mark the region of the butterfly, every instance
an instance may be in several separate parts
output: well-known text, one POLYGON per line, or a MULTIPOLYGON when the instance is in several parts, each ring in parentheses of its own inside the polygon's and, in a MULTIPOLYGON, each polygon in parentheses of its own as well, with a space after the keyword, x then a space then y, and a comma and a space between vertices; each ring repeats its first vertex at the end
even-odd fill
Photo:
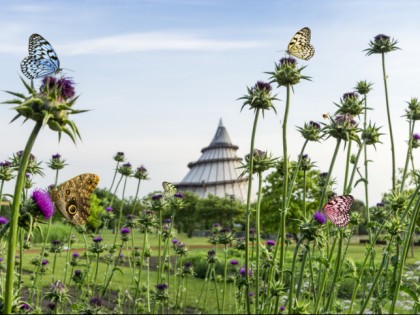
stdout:
POLYGON ((162 184, 162 185, 164 189, 164 196, 167 198, 171 198, 177 191, 176 186, 166 181, 165 180, 162 184))
POLYGON ((29 55, 22 60, 21 65, 21 69, 23 74, 29 79, 36 79, 55 74, 61 71, 60 62, 55 51, 49 42, 39 34, 32 34, 29 39, 29 55))
POLYGON ((324 206, 323 211, 331 221, 331 222, 340 227, 344 227, 349 223, 350 219, 349 212, 354 200, 354 197, 350 195, 342 195, 332 199, 324 206))
POLYGON ((99 182, 99 178, 97 175, 88 173, 79 175, 63 183, 56 188, 51 189, 51 197, 55 206, 71 224, 82 225, 86 223, 88 218, 90 215, 90 201, 91 195, 99 182))
POLYGON ((294 35, 288 45, 287 53, 296 57, 300 59, 307 60, 311 59, 313 56, 315 51, 314 47, 310 43, 311 35, 311 31, 308 27, 304 27, 294 35))

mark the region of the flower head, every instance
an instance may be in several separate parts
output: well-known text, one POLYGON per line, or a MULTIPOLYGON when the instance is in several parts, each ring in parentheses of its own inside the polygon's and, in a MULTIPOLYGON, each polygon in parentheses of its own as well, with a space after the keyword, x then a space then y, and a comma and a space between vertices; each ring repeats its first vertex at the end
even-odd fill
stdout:
POLYGON ((266 243, 267 246, 275 246, 275 241, 273 240, 267 240, 266 243))
POLYGON ((52 156, 49 162, 47 162, 47 165, 53 170, 59 170, 63 168, 67 165, 65 162, 65 160, 61 158, 61 155, 57 153, 57 154, 52 155, 52 156))
POLYGON ((90 305, 96 307, 101 307, 102 305, 102 300, 98 297, 94 296, 96 297, 92 297, 89 302, 90 305))
POLYGON ((247 87, 247 94, 240 98, 244 100, 241 110, 248 105, 250 109, 254 109, 255 111, 258 109, 267 110, 273 108, 274 111, 276 111, 272 101, 278 100, 275 96, 271 96, 270 91, 271 93, 271 85, 268 83, 259 81, 252 87, 247 87))
POLYGON ((32 194, 32 198, 39 210, 41 212, 45 219, 48 219, 52 217, 54 213, 54 206, 52 202, 49 194, 45 191, 40 189, 35 189, 32 194))
POLYGON ((180 192, 178 192, 174 194, 174 197, 180 199, 182 199, 184 196, 184 194, 180 192))
POLYGON ((272 72, 268 72, 271 76, 272 82, 276 82, 280 86, 292 86, 298 84, 302 80, 310 80, 310 77, 302 75, 302 71, 305 67, 298 68, 296 59, 292 57, 287 57, 280 59, 279 63, 275 64, 275 70, 272 72))
POLYGON ((50 263, 49 262, 49 261, 45 259, 43 259, 41 263, 43 265, 41 266, 45 266, 50 263))
POLYGON ((110 206, 108 206, 105 210, 108 212, 112 212, 113 210, 114 209, 110 206))
POLYGON ((163 198, 163 195, 161 194, 157 194, 152 196, 152 200, 159 200, 163 198))
POLYGON ((359 94, 364 95, 368 94, 372 89, 372 87, 373 83, 369 83, 366 81, 361 81, 357 82, 355 89, 359 94))
POLYGON ((271 91, 272 87, 271 87, 270 83, 265 82, 261 81, 257 81, 256 85, 255 83, 255 88, 261 90, 271 91))
MULTIPOLYGON (((239 272, 243 277, 246 276, 246 269, 245 267, 241 267, 239 271, 239 272)), ((252 276, 252 272, 251 268, 249 268, 248 273, 249 276, 252 276)))
POLYGON ((320 224, 325 224, 327 220, 327 218, 323 212, 319 211, 318 211, 314 213, 314 216, 313 216, 316 221, 320 224))
POLYGON ((313 141, 318 141, 322 138, 321 131, 321 126, 319 123, 312 121, 308 122, 310 123, 305 123, 303 127, 298 127, 298 130, 306 140, 313 141))
POLYGON ((5 217, 0 217, 0 225, 4 225, 8 223, 8 219, 5 217))
POLYGON ((148 180, 148 173, 146 168, 142 165, 143 166, 138 167, 135 172, 133 176, 138 179, 141 180, 148 180))
POLYGON ((124 176, 131 176, 132 174, 132 167, 131 163, 127 162, 118 168, 118 172, 124 176))
POLYGON ((230 260, 229 264, 230 262, 230 265, 235 266, 239 264, 238 260, 234 259, 230 260))
POLYGON ((400 48, 396 46, 398 42, 399 41, 390 38, 390 36, 382 34, 379 34, 374 37, 374 39, 369 42, 369 48, 365 49, 366 53, 368 56, 372 54, 381 54, 390 52, 395 50, 400 49, 400 48))
POLYGON ((101 236, 97 236, 93 238, 93 242, 98 243, 102 242, 102 240, 103 240, 101 236))
POLYGON ((156 285, 156 289, 160 291, 163 291, 168 289, 168 285, 165 283, 160 283, 162 284, 158 284, 156 285))
POLYGON ((125 161, 125 157, 124 152, 117 152, 115 156, 113 157, 115 161, 119 162, 123 162, 125 161))

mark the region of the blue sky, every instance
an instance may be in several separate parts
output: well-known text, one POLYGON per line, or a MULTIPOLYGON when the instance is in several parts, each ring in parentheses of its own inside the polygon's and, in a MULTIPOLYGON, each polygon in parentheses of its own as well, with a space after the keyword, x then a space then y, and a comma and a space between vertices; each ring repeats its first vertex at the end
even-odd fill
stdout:
MULTIPOLYGON (((403 115, 408 99, 420 96, 418 75, 420 48, 419 25, 420 3, 415 1, 221 1, 178 0, 136 1, 2 1, 0 13, 0 90, 24 91, 20 81, 20 62, 27 54, 27 42, 31 33, 39 33, 53 45, 59 57, 66 74, 74 78, 80 98, 77 107, 92 110, 74 118, 84 139, 75 146, 67 137, 58 143, 56 134, 47 129, 41 132, 33 151, 39 160, 47 161, 52 154, 59 153, 70 163, 60 174, 61 182, 83 172, 92 172, 101 176, 100 187, 110 187, 115 164, 111 156, 122 150, 133 167, 144 165, 149 171, 151 180, 141 185, 141 196, 161 188, 161 181, 179 182, 188 171, 187 164, 199 158, 201 149, 210 143, 221 117, 233 142, 239 146, 238 155, 242 157, 248 152, 253 115, 248 109, 240 113, 241 103, 238 99, 258 80, 268 80, 265 72, 273 70, 274 63, 282 57, 289 41, 296 31, 305 26, 312 28, 312 43, 316 48, 315 56, 308 62, 300 61, 306 68, 303 73, 312 77, 312 82, 303 82, 295 87, 289 119, 289 151, 292 158, 297 156, 304 141, 295 128, 310 120, 322 121, 322 114, 335 112, 334 104, 360 80, 367 80, 375 84, 368 101, 373 110, 369 117, 386 133, 376 151, 370 147, 371 167, 371 203, 376 203, 391 184, 391 162, 379 55, 366 57, 363 51, 374 36, 381 32, 397 39, 402 50, 387 55, 390 99, 397 150, 397 165, 403 167, 408 130, 403 115)), ((2 133, 0 161, 23 149, 33 123, 9 122, 15 114, 4 104, 0 109, 0 126, 2 133)), ((256 146, 277 156, 281 155, 281 123, 284 101, 276 103, 278 115, 270 111, 259 123, 256 146)), ((331 138, 323 143, 308 145, 307 152, 323 172, 327 170, 335 143, 331 138)), ((46 178, 35 178, 36 186, 45 187, 53 181, 53 172, 45 169, 46 178)), ((336 192, 342 192, 343 165, 337 164, 334 173, 338 184, 336 192)), ((136 183, 133 179, 128 186, 128 196, 135 193, 136 183)), ((353 192, 356 198, 363 199, 362 189, 358 187, 353 192)), ((277 89, 278 98, 285 99, 285 89, 277 89)), ((10 193, 13 188, 10 182, 5 189, 10 193)), ((9 99, 8 95, 3 93, 2 100, 9 99)))

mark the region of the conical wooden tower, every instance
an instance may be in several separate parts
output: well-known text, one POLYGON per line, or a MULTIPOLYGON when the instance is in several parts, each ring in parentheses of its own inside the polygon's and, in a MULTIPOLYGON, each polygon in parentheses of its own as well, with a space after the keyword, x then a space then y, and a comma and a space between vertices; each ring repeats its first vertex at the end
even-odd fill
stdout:
POLYGON ((242 201, 246 201, 247 184, 248 178, 237 179, 243 170, 237 168, 241 166, 241 158, 237 157, 236 152, 239 146, 233 145, 226 129, 223 125, 221 118, 215 135, 209 146, 202 149, 202 156, 195 162, 190 162, 188 166, 190 170, 180 183, 176 184, 178 191, 193 191, 201 197, 206 197, 209 193, 221 197, 228 197, 237 199, 242 201))

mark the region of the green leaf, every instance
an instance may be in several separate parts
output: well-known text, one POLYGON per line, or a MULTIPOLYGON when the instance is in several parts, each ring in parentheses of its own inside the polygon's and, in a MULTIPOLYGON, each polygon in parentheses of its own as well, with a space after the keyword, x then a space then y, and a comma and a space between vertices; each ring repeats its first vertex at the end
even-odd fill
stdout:
POLYGON ((122 274, 120 275, 124 275, 124 273, 120 268, 116 267, 113 268, 113 273, 114 271, 118 271, 122 274))
MULTIPOLYGON (((70 130, 64 127, 63 126, 62 131, 65 133, 70 137, 74 144, 76 144, 76 142, 74 136, 70 130)), ((61 137, 61 135, 58 136, 61 137)))
POLYGON ((359 179, 355 182, 354 187, 356 187, 357 186, 359 182, 363 182, 367 184, 368 182, 366 179, 362 178, 359 179))
POLYGON ((22 104, 22 101, 15 99, 11 100, 9 100, 7 101, 1 102, 1 104, 20 104, 18 105, 22 104))
POLYGON ((24 85, 30 94, 34 95, 36 94, 36 90, 34 89, 33 80, 31 80, 31 85, 27 84, 27 83, 21 76, 21 80, 24 85))
POLYGON ((24 94, 10 91, 3 91, 7 93, 23 99, 26 99, 26 96, 24 94))
POLYGON ((407 293, 415 302, 419 303, 420 301, 419 297, 415 290, 414 290, 408 286, 404 284, 403 283, 400 287, 400 291, 407 293))

